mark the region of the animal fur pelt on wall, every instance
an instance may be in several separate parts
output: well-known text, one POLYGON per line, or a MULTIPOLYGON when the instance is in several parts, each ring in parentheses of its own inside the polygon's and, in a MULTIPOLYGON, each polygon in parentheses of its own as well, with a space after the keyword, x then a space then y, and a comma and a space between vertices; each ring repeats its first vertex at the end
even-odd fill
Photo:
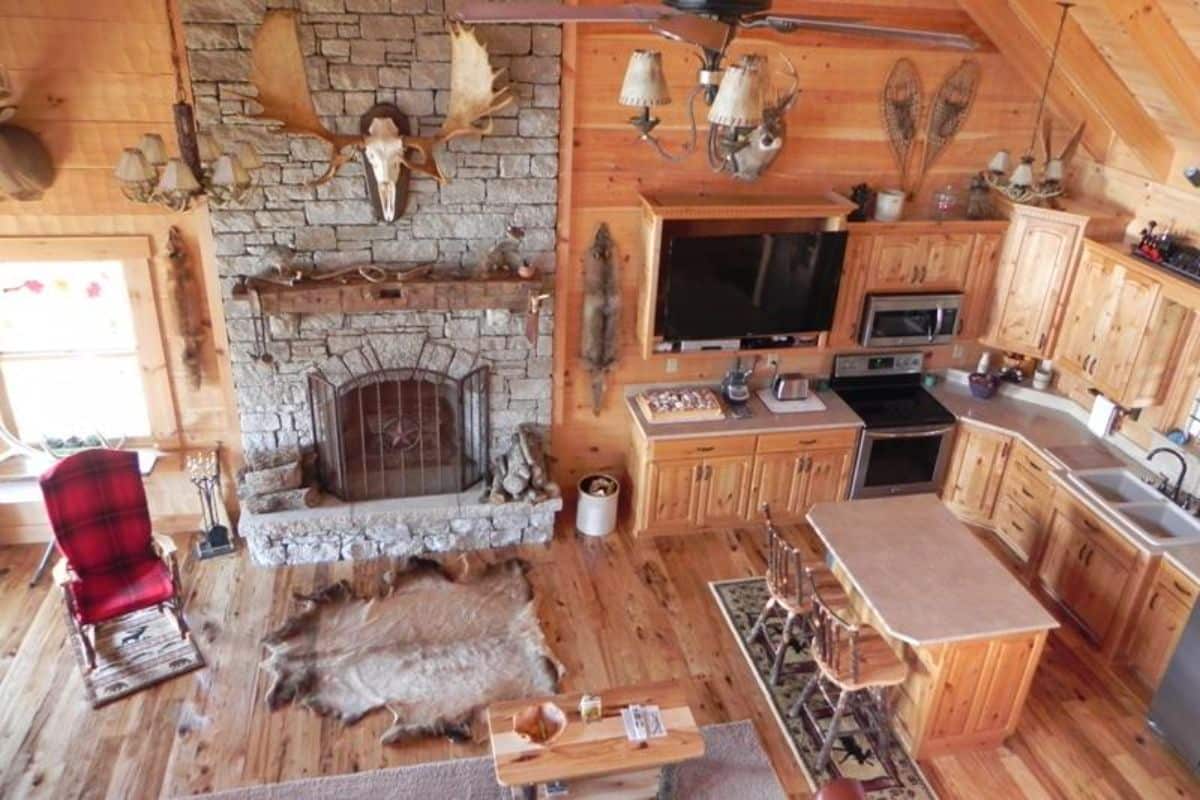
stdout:
POLYGON ((618 319, 620 302, 613 241, 607 223, 601 223, 591 246, 584 255, 584 288, 582 318, 581 353, 592 379, 593 413, 598 416, 602 406, 607 374, 617 362, 619 339, 618 319))
POLYGON ((198 303, 195 274, 192 268, 192 258, 178 226, 171 226, 168 236, 167 255, 171 265, 169 273, 172 302, 175 310, 175 321, 184 345, 181 360, 186 371, 189 385, 192 389, 199 389, 203 380, 202 348, 204 333, 202 316, 198 303))
POLYGON ((376 594, 360 598, 344 580, 309 595, 296 595, 300 607, 282 625, 264 638, 267 655, 261 666, 272 676, 266 701, 273 710, 291 702, 350 725, 382 707, 391 711, 395 720, 380 739, 387 744, 422 735, 446 735, 454 739, 481 738, 488 730, 483 714, 488 704, 501 700, 554 694, 563 669, 550 651, 539 626, 522 562, 512 560, 477 571, 458 572, 426 560, 415 560, 385 575, 376 594))

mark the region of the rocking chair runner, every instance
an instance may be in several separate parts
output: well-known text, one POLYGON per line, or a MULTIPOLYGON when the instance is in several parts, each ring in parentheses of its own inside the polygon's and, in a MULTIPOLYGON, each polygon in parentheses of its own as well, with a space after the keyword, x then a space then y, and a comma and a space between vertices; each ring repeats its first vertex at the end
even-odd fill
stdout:
POLYGON ((849 599, 829 568, 821 561, 804 561, 798 548, 785 540, 771 519, 769 505, 762 506, 768 540, 768 563, 766 577, 770 597, 751 631, 749 640, 752 644, 760 636, 772 654, 773 661, 770 679, 771 685, 778 685, 788 647, 803 648, 811 639, 811 627, 808 620, 813 608, 811 586, 818 585, 829 602, 843 608, 849 606, 849 599), (769 618, 781 611, 787 614, 777 643, 773 642, 768 627, 769 618))
POLYGON ((69 617, 82 644, 89 670, 95 666, 95 633, 96 625, 153 605, 172 616, 183 638, 189 635, 181 608, 179 572, 174 558, 175 546, 170 538, 152 533, 146 497, 136 452, 98 449, 79 452, 53 465, 39 479, 56 543, 63 557, 53 568, 54 581, 63 591, 69 617))

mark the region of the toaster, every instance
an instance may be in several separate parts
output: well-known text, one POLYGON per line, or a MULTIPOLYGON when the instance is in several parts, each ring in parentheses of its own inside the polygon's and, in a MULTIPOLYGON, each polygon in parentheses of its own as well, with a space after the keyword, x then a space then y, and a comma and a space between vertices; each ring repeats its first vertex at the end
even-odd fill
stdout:
POLYGON ((779 401, 795 401, 807 399, 809 395, 809 379, 800 373, 778 373, 773 378, 771 388, 773 396, 779 401))

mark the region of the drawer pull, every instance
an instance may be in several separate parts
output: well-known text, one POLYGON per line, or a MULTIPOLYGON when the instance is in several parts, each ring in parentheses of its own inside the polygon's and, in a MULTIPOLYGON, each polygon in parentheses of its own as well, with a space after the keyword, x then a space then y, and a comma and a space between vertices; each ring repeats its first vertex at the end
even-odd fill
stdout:
POLYGON ((714 451, 716 449, 715 446, 708 446, 704 447, 700 447, 696 448, 697 452, 705 453, 714 451))
POLYGON ((1193 596, 1193 592, 1179 583, 1178 581, 1173 580, 1172 582, 1175 589, 1179 592, 1186 597, 1190 598, 1193 596))
POLYGON ((1080 520, 1086 527, 1095 532, 1099 532, 1099 528, 1092 522, 1086 518, 1080 518, 1080 520))
POLYGON ((1153 593, 1148 606, 1149 611, 1154 609, 1159 596, 1157 591, 1153 593))
POLYGON ((1090 567, 1092 557, 1093 557, 1095 552, 1094 548, 1089 548, 1088 551, 1087 556, 1084 562, 1085 566, 1090 567))
POLYGON ((1010 520, 1010 525, 1018 531, 1025 533, 1024 528, 1020 524, 1013 520, 1010 520))
POLYGON ((796 443, 799 445, 813 445, 817 443, 817 439, 804 439, 806 440, 801 440, 796 443))
POLYGON ((1077 556, 1077 560, 1084 560, 1084 552, 1087 548, 1087 544, 1085 542, 1081 547, 1077 556))
POLYGON ((1034 495, 1025 488, 1021 486, 1020 492, 1029 498, 1036 500, 1036 496, 1034 495))
POLYGON ((1034 470, 1038 472, 1042 472, 1043 470, 1041 466, 1031 460, 1026 459, 1025 462, 1027 466, 1034 470))

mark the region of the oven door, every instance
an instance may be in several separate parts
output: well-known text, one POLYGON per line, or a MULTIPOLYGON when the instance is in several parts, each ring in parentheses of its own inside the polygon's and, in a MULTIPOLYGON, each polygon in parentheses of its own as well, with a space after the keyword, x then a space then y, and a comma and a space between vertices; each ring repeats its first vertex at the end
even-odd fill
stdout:
POLYGON ((961 295, 910 295, 906 296, 869 296, 867 304, 862 333, 862 345, 867 346, 917 346, 951 342, 961 328, 961 295))
POLYGON ((864 431, 850 493, 852 499, 923 493, 935 493, 939 491, 948 464, 949 446, 953 425, 868 429, 864 431))

